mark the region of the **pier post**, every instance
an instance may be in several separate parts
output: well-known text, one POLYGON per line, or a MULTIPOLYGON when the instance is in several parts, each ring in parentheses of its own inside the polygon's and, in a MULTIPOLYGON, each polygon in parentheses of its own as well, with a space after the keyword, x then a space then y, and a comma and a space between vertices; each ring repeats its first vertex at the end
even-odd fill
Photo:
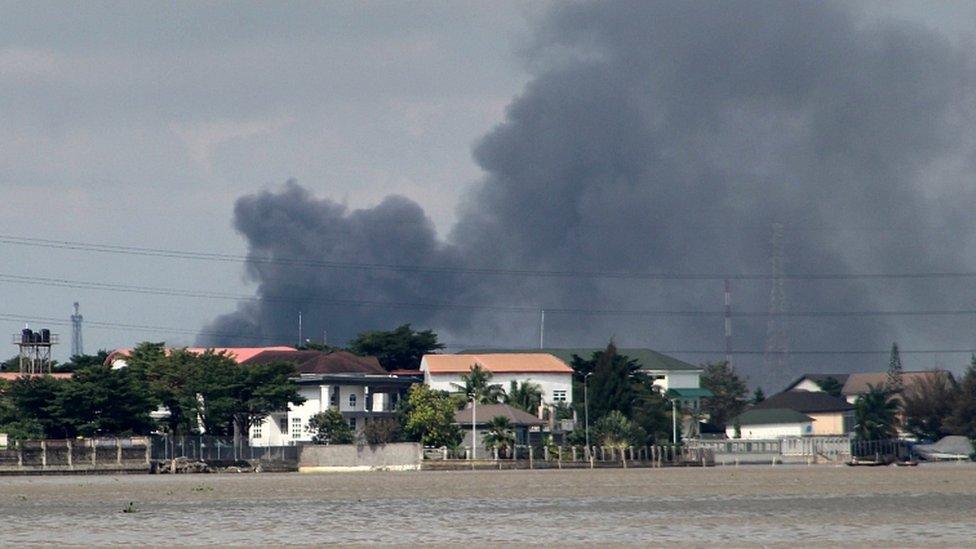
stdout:
POLYGON ((122 465, 122 446, 119 438, 117 437, 115 438, 116 448, 116 461, 118 465, 122 465))
POLYGON ((70 438, 66 440, 67 452, 67 461, 68 467, 73 469, 73 455, 72 457, 73 449, 73 444, 70 438))
POLYGON ((42 468, 46 468, 47 466, 46 440, 41 440, 41 456, 42 468))

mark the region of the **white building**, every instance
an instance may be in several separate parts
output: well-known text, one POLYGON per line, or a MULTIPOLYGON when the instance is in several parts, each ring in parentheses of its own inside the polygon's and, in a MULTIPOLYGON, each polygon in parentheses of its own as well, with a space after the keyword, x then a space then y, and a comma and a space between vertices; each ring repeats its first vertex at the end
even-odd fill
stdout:
POLYGON ((423 373, 425 383, 433 389, 456 393, 463 384, 461 376, 469 373, 474 365, 478 366, 492 373, 491 383, 500 385, 507 390, 513 380, 520 384, 530 382, 539 385, 542 391, 542 402, 547 405, 572 403, 572 383, 573 371, 566 363, 549 353, 486 353, 484 354, 427 354, 422 359, 420 368, 423 373))
POLYGON ((784 437, 809 436, 813 434, 813 418, 794 410, 779 408, 772 408, 768 409, 751 409, 733 419, 726 428, 726 434, 728 438, 753 439, 774 439, 784 437))

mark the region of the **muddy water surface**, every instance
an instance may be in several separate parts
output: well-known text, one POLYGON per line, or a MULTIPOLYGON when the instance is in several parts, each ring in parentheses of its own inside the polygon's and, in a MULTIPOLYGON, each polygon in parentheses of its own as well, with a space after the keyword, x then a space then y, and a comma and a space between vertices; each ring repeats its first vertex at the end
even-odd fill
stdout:
POLYGON ((678 542, 694 545, 797 545, 972 546, 976 541, 976 465, 923 465, 917 468, 767 467, 569 471, 519 471, 231 475, 56 477, 0 477, 0 543, 200 545, 347 544, 486 545, 500 543, 547 544, 555 540, 580 543, 643 544, 678 542))

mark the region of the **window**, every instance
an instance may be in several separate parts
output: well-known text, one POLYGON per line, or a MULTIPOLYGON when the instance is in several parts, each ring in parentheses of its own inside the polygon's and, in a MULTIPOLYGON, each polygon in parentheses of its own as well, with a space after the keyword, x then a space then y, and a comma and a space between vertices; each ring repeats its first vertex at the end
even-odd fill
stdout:
POLYGON ((354 432, 356 429, 357 425, 357 421, 355 417, 351 418, 349 418, 348 423, 349 421, 349 426, 354 432))
POLYGON ((286 417, 280 417, 279 420, 279 429, 280 433, 285 434, 288 432, 288 418, 286 417))
POLYGON ((252 427, 252 438, 254 438, 258 439, 262 438, 262 426, 263 425, 259 424, 252 427))
POLYGON ((291 436, 296 439, 301 438, 302 434, 302 418, 295 417, 291 419, 291 436))
POLYGON ((349 396, 349 407, 351 408, 355 408, 356 406, 357 401, 357 397, 355 393, 351 393, 349 396))
POLYGON ((553 390, 553 402, 567 402, 567 390, 553 390))
POLYGON ((330 406, 338 406, 339 391, 337 386, 330 389, 330 406))

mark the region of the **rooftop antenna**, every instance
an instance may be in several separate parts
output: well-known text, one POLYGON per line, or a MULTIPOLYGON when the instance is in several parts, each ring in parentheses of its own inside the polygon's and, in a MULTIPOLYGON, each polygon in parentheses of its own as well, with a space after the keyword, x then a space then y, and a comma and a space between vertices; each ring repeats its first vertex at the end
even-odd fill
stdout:
POLYGON ((788 332, 785 315, 786 309, 786 301, 783 280, 783 224, 774 222, 773 226, 771 268, 772 266, 772 283, 770 296, 769 315, 767 323, 767 335, 764 360, 767 374, 784 371, 788 366, 788 332))
POLYGON ((540 325, 540 333, 539 348, 540 350, 544 349, 545 322, 545 310, 541 308, 540 325))
POLYGON ((79 302, 74 302, 74 313, 70 318, 72 327, 71 356, 79 356, 84 354, 83 348, 82 325, 83 316, 79 312, 79 302))

